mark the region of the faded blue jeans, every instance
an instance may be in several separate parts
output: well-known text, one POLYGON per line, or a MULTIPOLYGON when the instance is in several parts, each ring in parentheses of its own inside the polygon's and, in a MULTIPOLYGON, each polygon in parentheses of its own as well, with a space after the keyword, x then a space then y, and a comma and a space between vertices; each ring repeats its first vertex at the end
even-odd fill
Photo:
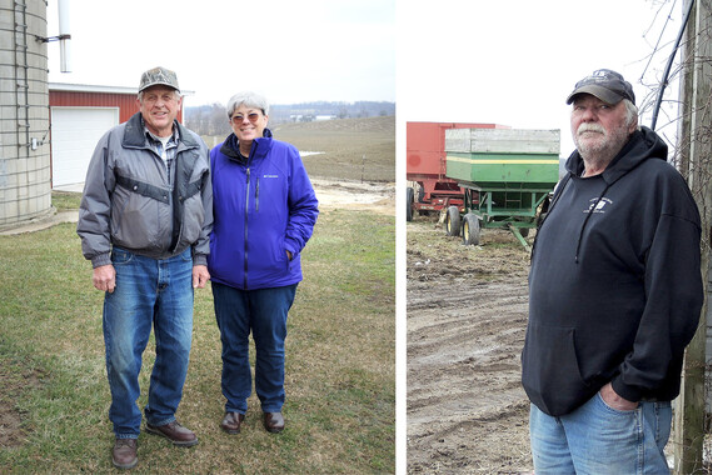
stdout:
POLYGON ((620 411, 609 407, 598 393, 586 403, 572 413, 561 417, 548 416, 532 404, 530 414, 530 434, 534 465, 536 475, 600 475, 605 474, 628 475, 670 475, 663 451, 670 435, 672 415, 671 402, 641 402, 636 410, 620 411))
POLYGON ((144 409, 147 422, 153 425, 162 425, 172 422, 181 399, 189 361, 192 333, 194 291, 192 285, 192 273, 193 263, 190 249, 175 257, 159 260, 143 257, 115 247, 112 253, 112 260, 116 273, 116 287, 114 292, 105 294, 103 322, 108 379, 112 398, 109 414, 117 438, 138 438, 142 416, 137 404, 140 393, 138 377, 142 364, 142 356, 148 342, 152 327, 155 335, 156 357, 151 375, 148 396, 148 403, 144 409))
POLYGON ((224 411, 245 414, 247 410, 247 400, 251 393, 252 384, 249 357, 249 336, 252 331, 256 351, 255 366, 255 390, 261 403, 262 412, 280 412, 285 400, 284 378, 285 368, 285 341, 287 334, 287 316, 295 297, 297 285, 244 291, 213 282, 212 287, 216 317, 221 336, 223 365, 221 383, 223 394, 227 400, 224 411))

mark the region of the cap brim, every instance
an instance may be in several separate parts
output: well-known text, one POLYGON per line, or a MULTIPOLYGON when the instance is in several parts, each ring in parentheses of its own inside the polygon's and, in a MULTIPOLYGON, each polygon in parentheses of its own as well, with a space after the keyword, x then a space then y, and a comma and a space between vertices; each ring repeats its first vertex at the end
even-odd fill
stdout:
POLYGON ((567 98, 566 104, 571 104, 573 101, 575 96, 581 94, 590 94, 607 103, 612 105, 616 104, 626 97, 616 93, 606 88, 599 86, 600 85, 589 84, 576 89, 567 98))
POLYGON ((164 86, 169 87, 179 92, 181 91, 173 85, 163 82, 156 82, 147 85, 141 88, 140 88, 138 92, 141 92, 151 87, 160 85, 164 86))

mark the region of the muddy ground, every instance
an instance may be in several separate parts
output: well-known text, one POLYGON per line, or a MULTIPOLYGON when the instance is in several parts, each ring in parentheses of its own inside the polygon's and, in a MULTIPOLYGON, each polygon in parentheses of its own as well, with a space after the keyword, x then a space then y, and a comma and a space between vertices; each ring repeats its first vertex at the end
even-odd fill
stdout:
POLYGON ((464 246, 459 238, 447 237, 435 217, 416 216, 407 226, 407 315, 408 473, 509 474, 530 472, 532 468, 528 437, 528 402, 520 383, 520 355, 524 340, 527 317, 527 281, 529 254, 509 231, 483 230, 479 246, 464 246))
POLYGON ((365 182, 353 180, 336 179, 321 177, 313 177, 311 180, 316 193, 320 208, 355 210, 367 211, 395 216, 395 183, 365 182))

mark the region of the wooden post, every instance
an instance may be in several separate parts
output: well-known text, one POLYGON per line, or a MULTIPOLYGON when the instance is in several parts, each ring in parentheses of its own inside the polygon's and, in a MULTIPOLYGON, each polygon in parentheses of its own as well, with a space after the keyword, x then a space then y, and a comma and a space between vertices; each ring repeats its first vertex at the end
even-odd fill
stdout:
MULTIPOLYGON (((701 269, 705 286, 705 295, 709 294, 710 256, 710 225, 712 221, 712 209, 710 201, 712 186, 709 179, 711 170, 710 159, 712 150, 710 136, 710 78, 712 68, 708 63, 712 51, 710 37, 710 15, 712 11, 709 0, 697 0, 688 25, 684 45, 684 60, 681 96, 681 123, 678 141, 680 157, 677 162, 681 172, 687 179, 700 210, 702 221, 702 258, 701 269)), ((706 297, 697 333, 686 351, 680 397, 675 402, 674 434, 675 475, 686 475, 701 472, 703 457, 703 443, 705 432, 705 359, 707 316, 709 298, 706 297)), ((687 9, 691 0, 684 0, 683 10, 687 9)))

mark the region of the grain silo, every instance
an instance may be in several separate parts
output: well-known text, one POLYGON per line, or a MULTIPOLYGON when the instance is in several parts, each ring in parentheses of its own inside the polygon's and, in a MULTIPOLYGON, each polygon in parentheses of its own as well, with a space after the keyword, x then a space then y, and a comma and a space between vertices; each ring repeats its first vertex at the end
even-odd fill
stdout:
POLYGON ((49 108, 47 38, 47 2, 43 0, 0 0, 0 228, 6 228, 51 214, 51 170, 49 138, 49 108))

